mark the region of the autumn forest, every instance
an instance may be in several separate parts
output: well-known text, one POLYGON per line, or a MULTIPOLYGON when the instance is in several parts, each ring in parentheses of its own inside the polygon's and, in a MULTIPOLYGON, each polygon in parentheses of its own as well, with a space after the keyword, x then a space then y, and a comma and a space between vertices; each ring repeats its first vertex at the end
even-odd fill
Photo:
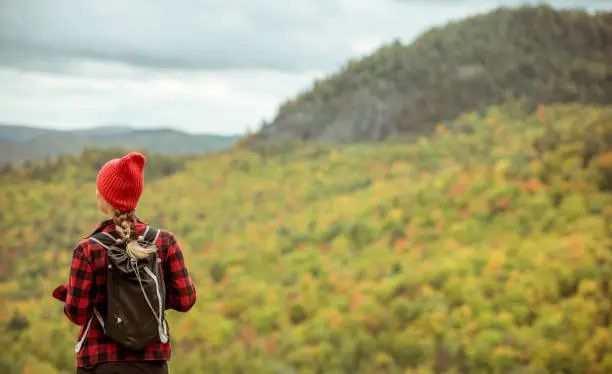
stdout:
MULTIPOLYGON (((286 140, 236 143, 234 147, 199 156, 166 156, 147 152, 146 186, 137 215, 151 224, 172 230, 178 238, 198 290, 198 302, 188 314, 168 312, 173 350, 172 373, 371 374, 489 373, 536 374, 558 373, 604 374, 612 372, 612 95, 603 82, 596 102, 526 103, 518 99, 465 112, 438 123, 427 133, 393 138, 382 142, 339 144, 286 140)), ((94 182, 97 170, 107 159, 126 153, 127 149, 88 149, 80 154, 3 170, 0 174, 0 329, 0 373, 74 373, 74 345, 79 328, 64 317, 61 304, 49 296, 53 288, 66 280, 73 246, 104 218, 96 211, 94 182)), ((612 72, 608 64, 605 82, 611 82, 612 72)))

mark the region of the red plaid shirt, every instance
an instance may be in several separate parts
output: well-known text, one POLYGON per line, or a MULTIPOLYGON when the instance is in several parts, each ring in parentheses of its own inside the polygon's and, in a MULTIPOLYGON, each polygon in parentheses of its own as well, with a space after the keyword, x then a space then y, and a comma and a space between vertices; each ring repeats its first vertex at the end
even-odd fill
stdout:
MULTIPOLYGON (((60 286, 53 292, 53 296, 61 300, 65 300, 64 313, 74 323, 81 326, 78 338, 80 340, 91 317, 95 307, 102 316, 106 316, 106 249, 97 243, 85 238, 75 247, 68 283, 60 286)), ((167 289, 166 308, 182 312, 189 311, 196 301, 196 292, 194 284, 188 273, 180 246, 172 233, 161 228, 156 244, 163 264, 162 268, 167 289)), ((103 362, 124 361, 169 360, 171 355, 171 342, 154 344, 141 351, 133 351, 119 345, 105 335, 97 318, 93 318, 82 347, 77 354, 77 366, 88 366, 103 362)), ((114 225, 110 219, 101 223, 94 232, 102 231, 109 232, 114 230, 114 225)), ((134 227, 138 235, 142 235, 146 227, 145 223, 137 220, 134 227)))

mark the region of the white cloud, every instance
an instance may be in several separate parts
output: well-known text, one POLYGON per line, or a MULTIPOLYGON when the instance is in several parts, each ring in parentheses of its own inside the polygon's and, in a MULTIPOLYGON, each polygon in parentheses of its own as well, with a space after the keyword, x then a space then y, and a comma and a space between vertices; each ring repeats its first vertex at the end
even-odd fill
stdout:
POLYGON ((294 93, 297 87, 307 87, 317 73, 292 73, 273 71, 164 72, 136 70, 135 75, 128 72, 132 69, 111 64, 107 70, 104 65, 79 69, 87 74, 62 75, 50 73, 0 69, 0 80, 2 87, 0 94, 0 115, 3 121, 20 123, 25 122, 49 127, 66 129, 96 126, 102 123, 125 123, 138 127, 173 127, 193 132, 242 133, 247 127, 255 128, 262 118, 271 118, 275 113, 280 101, 294 93))

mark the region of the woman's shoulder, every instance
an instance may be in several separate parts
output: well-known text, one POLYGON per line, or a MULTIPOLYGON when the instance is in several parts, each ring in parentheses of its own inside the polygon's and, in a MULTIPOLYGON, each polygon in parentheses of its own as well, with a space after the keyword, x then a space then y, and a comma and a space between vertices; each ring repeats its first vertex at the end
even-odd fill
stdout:
POLYGON ((157 237, 154 242, 156 246, 164 252, 174 251, 173 250, 180 249, 179 241, 173 231, 167 228, 163 227, 158 227, 152 226, 157 229, 157 237))
POLYGON ((158 240, 160 239, 162 240, 162 244, 173 244, 178 241, 174 233, 170 230, 166 228, 158 228, 159 233, 158 236, 158 240))

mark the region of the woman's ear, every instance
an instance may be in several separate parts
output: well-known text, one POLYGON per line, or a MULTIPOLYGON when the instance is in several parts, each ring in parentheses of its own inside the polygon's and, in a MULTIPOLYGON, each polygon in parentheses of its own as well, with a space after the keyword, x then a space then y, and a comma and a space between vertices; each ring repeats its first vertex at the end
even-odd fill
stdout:
POLYGON ((96 188, 96 199, 99 211, 104 214, 106 215, 110 214, 108 205, 104 199, 102 197, 98 190, 96 188))

